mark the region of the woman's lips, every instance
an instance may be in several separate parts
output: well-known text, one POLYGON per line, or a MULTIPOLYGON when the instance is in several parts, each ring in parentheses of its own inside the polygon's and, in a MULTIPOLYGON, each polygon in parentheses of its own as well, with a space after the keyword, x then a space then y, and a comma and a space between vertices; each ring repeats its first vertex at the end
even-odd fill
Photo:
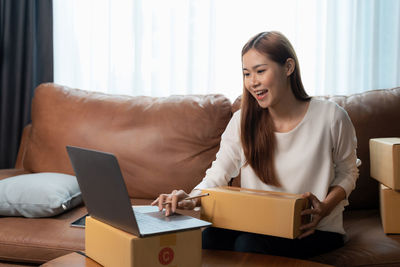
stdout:
POLYGON ((256 91, 255 93, 257 100, 261 100, 267 95, 268 91, 269 90, 259 90, 261 91, 256 91))

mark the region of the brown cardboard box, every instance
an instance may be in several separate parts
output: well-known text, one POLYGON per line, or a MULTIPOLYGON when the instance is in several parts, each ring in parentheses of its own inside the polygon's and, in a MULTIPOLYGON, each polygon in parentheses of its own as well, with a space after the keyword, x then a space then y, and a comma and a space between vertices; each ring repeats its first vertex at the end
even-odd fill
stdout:
POLYGON ((86 255, 102 265, 109 267, 121 267, 164 266, 174 267, 183 266, 201 266, 201 229, 184 231, 175 233, 158 235, 141 238, 128 233, 113 227, 100 221, 88 216, 86 219, 85 244, 86 255))
POLYGON ((220 187, 201 190, 205 193, 211 194, 201 200, 201 219, 212 222, 213 226, 223 228, 288 238, 294 239, 301 233, 299 228, 302 223, 302 217, 300 214, 302 210, 309 206, 308 200, 301 197, 301 195, 240 188, 232 187, 220 187))
POLYGON ((370 147, 370 175, 381 183, 391 188, 396 190, 400 190, 400 138, 377 138, 373 139, 370 139, 369 145, 370 147))
POLYGON ((384 233, 400 234, 400 192, 389 188, 381 184, 380 187, 380 204, 381 216, 384 233))

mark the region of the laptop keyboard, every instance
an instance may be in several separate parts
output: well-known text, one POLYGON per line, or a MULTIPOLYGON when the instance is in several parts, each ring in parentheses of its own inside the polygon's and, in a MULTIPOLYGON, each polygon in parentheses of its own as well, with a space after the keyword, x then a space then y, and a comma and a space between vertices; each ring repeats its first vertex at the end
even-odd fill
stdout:
POLYGON ((181 228, 180 224, 176 224, 167 217, 162 213, 161 212, 157 212, 158 214, 162 216, 162 218, 157 218, 156 214, 152 213, 143 213, 135 211, 135 215, 140 232, 150 232, 167 231, 171 231, 176 230, 181 228))
POLYGON ((140 234, 144 235, 167 232, 170 232, 188 229, 198 228, 211 225, 212 224, 192 217, 179 214, 174 214, 170 216, 165 216, 165 211, 161 212, 158 211, 158 207, 152 206, 134 206, 133 209, 139 229, 140 234))

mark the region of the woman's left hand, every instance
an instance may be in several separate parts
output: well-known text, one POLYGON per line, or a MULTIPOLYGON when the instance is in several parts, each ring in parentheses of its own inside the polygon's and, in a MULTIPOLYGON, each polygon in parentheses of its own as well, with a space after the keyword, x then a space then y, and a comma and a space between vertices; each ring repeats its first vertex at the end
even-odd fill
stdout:
POLYGON ((301 231, 305 231, 298 237, 300 239, 310 235, 314 233, 317 226, 321 219, 327 215, 328 215, 329 211, 327 204, 318 200, 318 198, 313 194, 309 192, 306 193, 302 195, 304 198, 308 198, 311 203, 312 208, 304 210, 301 212, 301 216, 307 216, 312 215, 311 218, 312 218, 310 223, 302 225, 300 228, 301 231))

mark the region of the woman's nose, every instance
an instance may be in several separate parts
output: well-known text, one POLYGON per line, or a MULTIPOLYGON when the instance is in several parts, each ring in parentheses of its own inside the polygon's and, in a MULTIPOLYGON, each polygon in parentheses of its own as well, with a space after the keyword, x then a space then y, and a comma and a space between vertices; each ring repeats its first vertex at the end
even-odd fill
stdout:
POLYGON ((251 86, 254 87, 258 86, 259 84, 259 80, 258 80, 256 75, 253 75, 252 79, 251 80, 251 86))

